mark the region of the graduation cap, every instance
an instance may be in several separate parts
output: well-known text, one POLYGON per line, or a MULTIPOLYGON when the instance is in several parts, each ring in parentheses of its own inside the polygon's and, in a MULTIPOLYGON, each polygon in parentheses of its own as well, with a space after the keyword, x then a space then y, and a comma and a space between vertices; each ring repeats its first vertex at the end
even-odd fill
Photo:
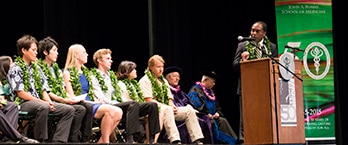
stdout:
POLYGON ((180 75, 181 77, 182 73, 183 73, 181 68, 174 66, 170 66, 166 68, 165 69, 163 73, 164 77, 165 76, 170 73, 173 72, 178 72, 180 75))
POLYGON ((204 71, 203 70, 202 75, 207 76, 215 80, 217 80, 219 78, 217 74, 213 71, 204 71))

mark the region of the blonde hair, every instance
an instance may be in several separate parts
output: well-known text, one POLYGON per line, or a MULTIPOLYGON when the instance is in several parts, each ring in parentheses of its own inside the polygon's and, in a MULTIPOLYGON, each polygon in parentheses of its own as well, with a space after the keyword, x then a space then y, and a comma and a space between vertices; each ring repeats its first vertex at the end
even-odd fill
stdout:
POLYGON ((112 52, 110 49, 106 48, 103 48, 98 50, 94 53, 93 57, 93 61, 97 67, 98 65, 99 64, 97 60, 100 58, 102 58, 103 55, 110 54, 111 56, 112 52))
POLYGON ((68 70, 70 68, 75 66, 77 62, 76 56, 75 56, 80 50, 81 49, 85 49, 83 45, 79 44, 74 44, 69 47, 67 56, 65 65, 64 70, 68 70))
POLYGON ((148 61, 148 68, 149 68, 155 65, 155 60, 157 60, 163 63, 164 65, 165 62, 162 56, 161 56, 157 54, 156 54, 152 56, 151 56, 148 61))

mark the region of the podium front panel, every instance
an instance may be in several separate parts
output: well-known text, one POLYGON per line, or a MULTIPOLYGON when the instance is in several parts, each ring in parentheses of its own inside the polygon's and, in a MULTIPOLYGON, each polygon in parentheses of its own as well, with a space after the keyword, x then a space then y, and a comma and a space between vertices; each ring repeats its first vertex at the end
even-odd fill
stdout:
MULTIPOLYGON (((291 143, 305 143, 304 126, 303 105, 302 82, 298 80, 295 80, 296 97, 296 108, 297 122, 296 126, 285 126, 281 124, 281 113, 279 99, 279 81, 281 77, 279 73, 279 65, 269 58, 265 58, 261 59, 241 62, 241 76, 242 98, 242 106, 244 130, 244 144, 268 144, 291 143)), ((302 65, 300 61, 296 61, 295 64, 296 73, 301 77, 301 71, 302 65)))

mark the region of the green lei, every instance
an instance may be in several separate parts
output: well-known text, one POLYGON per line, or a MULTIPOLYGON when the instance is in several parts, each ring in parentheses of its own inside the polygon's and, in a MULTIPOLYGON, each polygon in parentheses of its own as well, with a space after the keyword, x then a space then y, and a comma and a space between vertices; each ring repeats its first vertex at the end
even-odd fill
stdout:
MULTIPOLYGON (((1 80, 0 87, 0 95, 6 96, 4 97, 6 98, 1 101, 0 100, 0 104, 4 105, 2 106, 7 105, 7 100, 5 99, 11 95, 11 90, 9 85, 6 79, 5 78, 1 80)), ((8 98, 11 99, 13 98, 8 98)))
MULTIPOLYGON (((79 81, 79 77, 80 75, 76 67, 72 67, 70 70, 70 79, 75 96, 76 95, 80 95, 82 92, 82 87, 80 82, 79 81)), ((94 101, 93 84, 92 85, 91 75, 88 70, 85 66, 82 66, 81 69, 87 80, 89 85, 88 94, 89 97, 91 101, 94 101)))
MULTIPOLYGON (((249 60, 254 59, 256 59, 255 50, 253 49, 256 49, 254 44, 253 44, 249 41, 247 41, 246 44, 246 50, 250 53, 249 60)), ((267 51, 270 55, 271 50, 270 41, 266 35, 264 38, 264 44, 265 44, 267 48, 267 51)), ((264 57, 268 55, 264 54, 261 56, 264 57)))
MULTIPOLYGON (((112 100, 116 100, 120 102, 122 102, 121 94, 120 89, 121 88, 117 85, 118 81, 116 76, 114 72, 109 70, 110 71, 108 71, 110 75, 111 83, 113 87, 115 90, 115 94, 112 94, 111 99, 112 100)), ((104 79, 100 73, 99 72, 98 73, 96 68, 92 68, 91 70, 92 74, 96 77, 104 93, 105 92, 108 90, 108 89, 105 83, 104 79)))
POLYGON ((136 101, 142 103, 144 102, 143 95, 139 85, 137 81, 133 79, 122 79, 124 80, 119 80, 122 81, 126 86, 127 90, 129 93, 129 95, 131 99, 136 101))
POLYGON ((112 100, 116 100, 115 99, 120 102, 122 102, 121 93, 120 87, 118 85, 118 80, 116 74, 112 71, 109 70, 108 72, 109 72, 112 85, 114 88, 116 92, 115 93, 114 95, 113 93, 112 100))
POLYGON ((48 64, 44 63, 44 61, 40 59, 38 62, 38 64, 44 73, 45 75, 48 79, 48 84, 51 89, 51 92, 59 96, 62 96, 63 98, 67 98, 67 94, 63 83, 64 81, 62 77, 62 74, 58 65, 56 62, 53 62, 52 65, 54 72, 54 76, 50 70, 50 66, 49 68, 48 64))
MULTIPOLYGON (((7 79, 3 79, 2 81, 1 79, 0 90, 0 95, 3 96, 9 96, 10 94, 10 89, 9 85, 6 80, 7 79)), ((8 100, 4 99, 0 101, 0 104, 4 105, 2 106, 7 105, 7 101, 8 100)))
MULTIPOLYGON (((15 63, 22 69, 23 79, 24 87, 24 91, 28 91, 30 87, 30 85, 29 78, 30 80, 29 72, 28 68, 26 64, 22 59, 21 57, 17 56, 15 59, 15 63)), ((43 84, 41 82, 41 76, 39 72, 38 65, 36 63, 32 62, 31 63, 34 81, 35 88, 33 88, 37 93, 42 100, 42 92, 43 84), (39 92, 37 91, 38 89, 39 91, 39 92)), ((18 105, 20 102, 20 98, 17 97, 15 101, 18 105)))
POLYGON ((2 79, 4 80, 1 80, 0 91, 0 95, 10 96, 8 95, 12 94, 10 92, 10 87, 6 79, 2 79))
POLYGON ((73 90, 75 95, 78 95, 82 93, 82 87, 80 81, 79 83, 79 78, 80 74, 79 74, 77 69, 75 68, 77 67, 73 67, 69 69, 70 73, 70 80, 72 87, 73 90))
POLYGON ((168 105, 168 99, 169 99, 167 95, 168 95, 168 87, 165 82, 164 77, 162 74, 159 78, 159 79, 162 83, 162 87, 160 87, 155 78, 153 74, 147 69, 145 71, 146 76, 147 75, 151 82, 152 86, 153 97, 154 96, 155 96, 157 101, 168 105))

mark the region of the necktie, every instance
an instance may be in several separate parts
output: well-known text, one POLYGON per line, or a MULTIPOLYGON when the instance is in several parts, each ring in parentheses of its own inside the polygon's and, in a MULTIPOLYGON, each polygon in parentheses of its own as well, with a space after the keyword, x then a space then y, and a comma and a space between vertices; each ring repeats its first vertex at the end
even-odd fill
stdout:
POLYGON ((261 49, 260 51, 261 47, 256 47, 255 50, 255 54, 257 59, 262 58, 262 53, 261 49))

